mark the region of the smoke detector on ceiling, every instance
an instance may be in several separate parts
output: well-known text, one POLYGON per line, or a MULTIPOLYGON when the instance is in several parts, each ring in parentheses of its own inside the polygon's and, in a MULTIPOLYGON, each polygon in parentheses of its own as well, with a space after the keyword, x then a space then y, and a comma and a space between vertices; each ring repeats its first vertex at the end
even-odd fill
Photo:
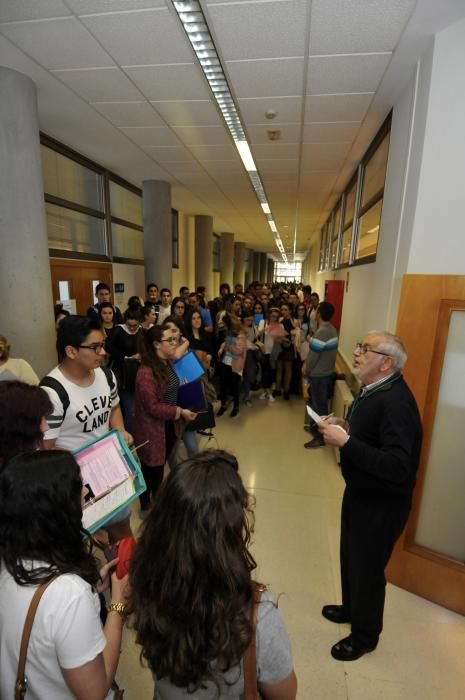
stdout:
POLYGON ((276 110, 270 109, 265 112, 265 117, 270 120, 275 119, 277 115, 278 114, 276 110))

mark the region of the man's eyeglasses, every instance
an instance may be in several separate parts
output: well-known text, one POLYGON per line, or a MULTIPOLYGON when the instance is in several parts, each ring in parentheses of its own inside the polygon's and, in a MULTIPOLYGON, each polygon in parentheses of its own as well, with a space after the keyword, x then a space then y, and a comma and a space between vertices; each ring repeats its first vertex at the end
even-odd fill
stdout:
POLYGON ((91 350, 96 353, 105 348, 105 343, 92 343, 94 344, 86 345, 81 345, 77 346, 78 348, 87 349, 91 350))
POLYGON ((391 356, 387 353, 373 349, 367 344, 361 343, 356 343, 354 349, 360 352, 360 354, 366 354, 366 352, 373 352, 373 353, 385 356, 391 356))
POLYGON ((170 338, 162 339, 161 338, 161 342, 166 342, 171 345, 179 344, 178 343, 178 341, 176 337, 172 336, 170 338))

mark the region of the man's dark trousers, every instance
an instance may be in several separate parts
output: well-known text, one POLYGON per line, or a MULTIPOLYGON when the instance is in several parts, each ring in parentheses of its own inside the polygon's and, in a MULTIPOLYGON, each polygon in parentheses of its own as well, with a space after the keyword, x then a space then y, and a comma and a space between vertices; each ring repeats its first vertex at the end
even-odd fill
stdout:
POLYGON ((395 543, 404 529, 411 507, 411 500, 408 496, 399 501, 399 497, 378 499, 351 493, 347 487, 342 501, 340 555, 343 609, 351 621, 353 637, 363 646, 375 647, 382 630, 386 580, 384 572, 391 555, 395 543))

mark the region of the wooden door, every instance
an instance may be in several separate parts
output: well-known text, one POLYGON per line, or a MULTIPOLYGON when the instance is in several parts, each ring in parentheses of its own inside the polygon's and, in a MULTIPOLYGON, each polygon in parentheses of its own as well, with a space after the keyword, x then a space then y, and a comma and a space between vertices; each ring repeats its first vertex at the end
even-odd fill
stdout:
POLYGON ((94 304, 94 290, 96 282, 106 282, 113 293, 112 270, 111 263, 91 262, 53 258, 50 260, 53 298, 54 304, 66 296, 76 300, 76 313, 85 315, 88 308, 94 304))
POLYGON ((405 531, 397 544, 387 571, 388 578, 391 582, 416 594, 465 615, 465 518, 464 497, 465 469, 465 391, 460 390, 465 374, 465 292, 465 276, 405 275, 403 282, 397 328, 397 332, 406 345, 409 357, 404 373, 407 382, 415 395, 423 421, 424 436, 417 483, 411 515, 405 531), (447 390, 450 399, 443 401, 447 390))

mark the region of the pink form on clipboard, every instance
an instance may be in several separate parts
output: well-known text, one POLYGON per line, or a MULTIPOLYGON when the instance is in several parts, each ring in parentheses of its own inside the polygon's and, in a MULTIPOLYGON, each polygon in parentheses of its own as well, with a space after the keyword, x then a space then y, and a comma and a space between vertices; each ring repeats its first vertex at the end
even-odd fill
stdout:
POLYGON ((82 451, 78 456, 78 460, 81 470, 81 475, 84 483, 89 483, 96 498, 110 489, 120 484, 131 475, 119 450, 114 436, 108 436, 108 438, 104 439, 82 451))

